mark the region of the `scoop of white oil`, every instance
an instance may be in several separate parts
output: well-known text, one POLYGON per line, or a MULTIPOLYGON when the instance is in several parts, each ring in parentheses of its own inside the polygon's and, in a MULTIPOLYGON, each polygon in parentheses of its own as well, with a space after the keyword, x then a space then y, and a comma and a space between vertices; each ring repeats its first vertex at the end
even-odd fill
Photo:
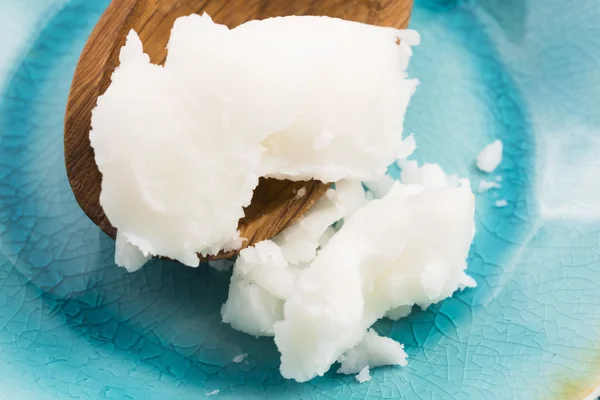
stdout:
POLYGON ((420 167, 410 164, 416 168, 411 170, 410 178, 421 183, 403 184, 397 181, 381 199, 370 201, 351 213, 339 202, 343 197, 348 205, 366 201, 364 191, 349 191, 348 187, 357 187, 351 182, 343 182, 299 222, 281 234, 266 246, 243 250, 235 266, 228 299, 223 308, 223 319, 234 327, 251 334, 275 336, 275 341, 282 356, 281 371, 284 377, 304 381, 325 373, 335 361, 349 360, 340 372, 356 373, 366 366, 374 367, 391 364, 405 365, 405 359, 396 352, 392 360, 378 357, 378 346, 365 333, 377 319, 386 316, 397 319, 408 315, 414 304, 424 308, 451 295, 457 290, 475 286, 474 280, 465 274, 466 258, 474 233, 474 197, 467 180, 460 180, 458 186, 452 186, 439 166, 431 164, 420 167), (320 226, 303 236, 314 238, 305 242, 297 232, 303 232, 303 226, 320 226), (277 242, 283 249, 293 243, 296 247, 292 253, 274 250, 277 242), (239 300, 248 296, 249 291, 260 294, 254 302, 239 300), (327 225, 333 224, 335 218, 342 218, 334 226, 342 228, 332 234, 327 225), (324 245, 319 246, 315 235, 328 235, 324 245), (263 272, 249 276, 248 260, 252 260, 252 270, 263 272), (278 259, 279 268, 273 267, 273 259, 278 259), (279 275, 279 271, 285 271, 285 277, 279 275))
POLYGON ((135 269, 144 258, 155 255, 167 256, 190 266, 198 266, 198 254, 214 254, 223 249, 237 249, 243 242, 236 236, 238 224, 261 176, 302 180, 315 178, 324 181, 380 179, 397 155, 407 151, 402 139, 404 114, 418 81, 408 78, 405 71, 412 53, 410 46, 418 43, 417 33, 324 17, 289 17, 252 21, 233 29, 214 23, 207 14, 179 18, 173 26, 164 67, 152 64, 135 32, 130 33, 120 55, 120 65, 114 72, 111 85, 99 99, 93 113, 90 137, 98 166, 103 178, 100 202, 111 224, 116 227, 123 242, 141 253, 131 259, 138 264, 127 265, 128 258, 117 259, 127 269, 135 269))
MULTIPOLYGON (((382 316, 397 319, 407 316, 415 305, 424 308, 476 283, 465 272, 467 255, 474 233, 474 198, 468 181, 448 177, 437 164, 420 165, 407 159, 416 147, 414 135, 402 138, 404 115, 418 81, 407 78, 406 69, 419 34, 323 17, 287 17, 248 22, 232 30, 214 23, 207 15, 178 18, 172 31, 164 68, 150 63, 135 32, 130 33, 111 84, 94 109, 90 136, 102 180, 101 204, 112 225, 118 229, 116 261, 133 272, 154 254, 169 257, 191 266, 198 266, 198 253, 208 254, 243 246, 236 227, 261 176, 296 180, 315 179, 336 184, 299 221, 272 239, 242 250, 233 267, 228 297, 222 308, 223 322, 254 336, 273 336, 281 356, 281 375, 302 382, 323 374, 337 361, 341 362, 340 373, 357 374, 360 381, 370 380, 370 369, 382 365, 407 365, 403 346, 368 329, 382 316), (395 162, 402 168, 400 183, 386 175, 387 167, 395 162)), ((231 263, 212 264, 214 268, 226 270, 231 263)))
POLYGON ((391 308, 416 304, 424 308, 449 296, 465 282, 466 257, 474 234, 474 198, 467 182, 458 188, 427 188, 417 185, 395 185, 383 199, 372 201, 349 218, 319 253, 313 262, 300 275, 290 297, 284 302, 284 319, 274 325, 275 341, 282 355, 281 373, 284 377, 305 381, 322 374, 344 353, 360 343, 367 329, 391 308))

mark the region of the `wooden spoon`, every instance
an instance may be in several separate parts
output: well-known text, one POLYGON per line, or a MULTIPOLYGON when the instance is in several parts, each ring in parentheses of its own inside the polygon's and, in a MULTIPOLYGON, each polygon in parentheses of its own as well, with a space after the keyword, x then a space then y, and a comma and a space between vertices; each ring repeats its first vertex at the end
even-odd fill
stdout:
MULTIPOLYGON (((412 7, 412 0, 113 0, 94 29, 79 60, 73 80, 66 110, 64 138, 66 170, 73 191, 77 201, 89 218, 111 237, 116 237, 116 229, 111 225, 99 203, 101 187, 101 175, 96 165, 89 139, 91 112, 96 104, 98 96, 104 93, 110 83, 110 78, 118 62, 120 48, 124 45, 127 34, 132 28, 138 33, 144 45, 144 49, 153 63, 162 64, 167 56, 166 47, 175 18, 195 13, 207 12, 216 23, 224 24, 231 28, 250 20, 289 15, 323 15, 372 24, 402 28, 407 27, 412 7)), ((263 179, 256 190, 252 201, 239 225, 241 236, 249 239, 245 244, 250 245, 272 237, 294 222, 324 194, 330 184, 315 181, 297 182, 263 179), (304 186, 306 194, 298 199, 296 192, 304 186)), ((232 256, 231 252, 218 254, 210 259, 232 256)))

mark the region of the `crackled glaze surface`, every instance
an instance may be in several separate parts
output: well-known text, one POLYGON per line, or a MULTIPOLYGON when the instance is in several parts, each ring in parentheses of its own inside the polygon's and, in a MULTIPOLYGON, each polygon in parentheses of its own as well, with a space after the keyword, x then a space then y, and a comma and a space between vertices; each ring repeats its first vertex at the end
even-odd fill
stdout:
POLYGON ((39 399, 198 399, 218 388, 215 398, 393 399, 582 399, 600 383, 600 170, 600 84, 599 7, 596 0, 583 0, 569 4, 561 0, 416 0, 411 24, 424 36, 410 69, 422 82, 409 112, 406 130, 415 132, 419 143, 418 159, 439 161, 448 171, 471 177, 476 185, 481 176, 472 165, 477 152, 495 137, 505 141, 505 158, 496 174, 502 175, 502 187, 477 196, 477 234, 468 267, 480 286, 394 324, 386 320, 376 324, 379 331, 405 343, 410 359, 406 369, 375 369, 372 381, 362 384, 330 374, 306 384, 283 381, 278 371, 278 356, 272 340, 247 337, 220 323, 219 309, 226 296, 228 274, 204 268, 192 269, 156 260, 138 273, 128 274, 112 264, 113 243, 83 215, 69 190, 62 155, 62 120, 71 78, 81 48, 109 0, 12 0, 0 2, 0 326, 0 398, 39 399), (249 355, 240 365, 231 360, 241 352, 249 355), (507 199, 507 207, 496 208, 497 199, 507 199))

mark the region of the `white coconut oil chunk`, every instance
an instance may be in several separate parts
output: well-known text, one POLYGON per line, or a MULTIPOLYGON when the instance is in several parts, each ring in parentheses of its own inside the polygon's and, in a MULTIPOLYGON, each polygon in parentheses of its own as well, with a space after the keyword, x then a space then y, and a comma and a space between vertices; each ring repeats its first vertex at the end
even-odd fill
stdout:
POLYGON ((344 374, 354 374, 358 373, 365 367, 373 368, 383 366, 394 365, 405 366, 408 364, 407 359, 407 355, 404 350, 404 346, 390 338, 380 336, 375 330, 369 329, 360 343, 356 346, 343 354, 338 360, 342 364, 337 372, 344 374))
POLYGON ((243 249, 235 263, 230 283, 228 297, 221 310, 222 320, 236 329, 254 336, 272 336, 274 323, 283 318, 283 302, 290 294, 299 272, 285 260, 281 248, 273 242, 269 240, 260 242, 254 246, 243 249))
POLYGON ((336 360, 362 340, 368 328, 391 309, 416 304, 424 308, 449 296, 464 285, 464 273, 468 253, 474 234, 474 197, 467 180, 462 180, 459 187, 428 187, 418 184, 403 185, 397 182, 382 199, 372 201, 352 215, 319 253, 309 267, 302 272, 283 308, 284 318, 274 326, 275 342, 281 354, 281 372, 284 377, 303 382, 325 373, 336 360))
POLYGON ((285 17, 249 22, 231 30, 213 22, 207 14, 179 18, 173 26, 164 67, 151 63, 137 34, 132 30, 120 54, 120 64, 113 74, 111 84, 93 111, 90 137, 98 167, 103 176, 100 203, 111 223, 125 240, 144 254, 166 256, 190 266, 199 265, 198 254, 217 254, 220 250, 237 249, 243 244, 236 229, 261 175, 298 180, 314 178, 331 183, 344 179, 378 179, 406 146, 402 139, 404 115, 410 98, 418 82, 407 77, 406 70, 412 52, 410 46, 418 43, 418 33, 323 17, 285 17))
POLYGON ((283 304, 292 291, 297 278, 303 267, 309 263, 316 257, 318 247, 333 235, 329 230, 334 223, 363 204, 364 192, 359 182, 349 182, 341 181, 336 190, 330 189, 300 220, 271 240, 259 242, 254 246, 242 250, 235 264, 230 284, 228 298, 221 310, 223 321, 230 324, 233 328, 255 336, 272 336, 274 323, 283 319, 283 304))
POLYGON ((371 381, 372 377, 370 374, 370 370, 369 366, 365 366, 355 377, 355 378, 359 383, 363 383, 371 381))
POLYGON ((499 140, 495 140, 482 149, 480 153, 477 156, 476 161, 476 165, 478 169, 484 172, 489 173, 493 172, 498 166, 502 162, 503 143, 499 140))
POLYGON ((115 263, 119 266, 126 268, 128 272, 134 272, 141 268, 151 257, 149 254, 145 254, 135 246, 128 242, 126 238, 122 234, 118 233, 116 238, 115 253, 115 263))

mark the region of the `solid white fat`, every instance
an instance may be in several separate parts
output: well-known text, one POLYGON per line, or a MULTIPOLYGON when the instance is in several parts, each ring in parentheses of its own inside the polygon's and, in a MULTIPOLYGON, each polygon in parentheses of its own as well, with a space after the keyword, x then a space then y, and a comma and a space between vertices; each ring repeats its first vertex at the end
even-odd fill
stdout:
POLYGON ((274 325, 275 341, 281 354, 281 372, 284 377, 303 382, 325 373, 338 358, 361 341, 367 328, 392 308, 417 304, 424 308, 445 298, 461 287, 469 248, 474 234, 474 198, 467 181, 462 180, 459 188, 426 187, 416 184, 406 185, 396 184, 384 198, 370 202, 349 218, 297 280, 291 295, 284 304, 284 319, 274 325))
POLYGON ((273 327, 275 323, 283 318, 283 300, 275 296, 264 289, 256 283, 234 275, 231 279, 227 301, 222 307, 221 312, 223 322, 231 324, 234 329, 256 336, 274 336, 273 327))
POLYGON ((370 374, 370 370, 369 366, 365 366, 364 368, 360 370, 360 372, 356 375, 355 379, 360 383, 364 383, 370 381, 372 378, 370 374))
POLYGON ((467 288, 475 288, 477 285, 476 281, 470 276, 468 275, 463 271, 462 275, 459 280, 458 287, 458 291, 462 291, 467 288))
POLYGON ((290 264, 282 258, 283 254, 280 247, 271 241, 263 241, 252 247, 241 250, 240 256, 235 264, 229 287, 228 297, 221 309, 222 321, 228 323, 235 329, 256 336, 273 336, 273 328, 275 323, 283 319, 283 305, 285 300, 289 295, 302 268, 290 264))
POLYGON ((281 248, 272 241, 267 240, 258 243, 254 246, 242 250, 235 264, 233 275, 257 284, 275 296, 283 299, 288 297, 292 290, 299 270, 287 262, 281 248))
MULTIPOLYGON (((230 284, 228 299, 221 309, 223 321, 231 324, 236 329, 257 336, 272 336, 274 323, 283 318, 282 309, 284 300, 288 297, 302 268, 315 258, 319 247, 325 245, 326 241, 334 234, 333 224, 343 217, 358 204, 360 196, 356 191, 356 183, 340 181, 336 190, 330 189, 300 220, 271 240, 259 242, 254 246, 242 250, 235 264, 230 284)), ((361 193, 364 198, 364 192, 361 185, 361 193)))
POLYGON ((502 160, 503 145, 501 140, 496 140, 486 146, 477 156, 476 160, 476 164, 477 168, 484 172, 489 173, 493 172, 498 166, 502 160))
POLYGON ((276 29, 280 41, 288 47, 302 47, 290 62, 298 62, 301 67, 313 71, 307 78, 306 99, 298 111, 298 119, 289 127, 263 141, 267 151, 265 155, 267 174, 272 177, 315 178, 329 183, 348 177, 367 179, 382 175, 403 147, 402 136, 404 115, 409 100, 417 85, 417 79, 407 79, 405 70, 412 53, 410 46, 419 42, 416 32, 377 27, 322 17, 287 17, 247 23, 233 30, 248 35, 248 40, 268 40, 276 29))
POLYGON ((134 272, 141 268, 151 257, 149 254, 145 254, 136 247, 129 243, 125 237, 121 234, 117 233, 115 249, 115 263, 119 266, 126 268, 128 272, 134 272))
POLYGON ((288 17, 249 22, 231 30, 214 22, 206 14, 179 18, 172 29, 165 67, 152 64, 133 30, 120 54, 120 65, 114 72, 111 85, 99 99, 92 116, 91 142, 99 169, 103 176, 100 202, 111 223, 128 242, 144 254, 166 256, 190 266, 198 266, 197 253, 214 254, 221 250, 239 248, 242 243, 237 233, 237 224, 261 176, 284 177, 297 180, 312 178, 333 182, 342 178, 373 179, 380 176, 405 146, 401 138, 404 113, 418 81, 405 78, 411 52, 410 45, 418 43, 418 33, 374 26, 324 17, 288 17))
POLYGON ((100 202, 111 223, 127 241, 146 254, 161 255, 176 259, 189 266, 198 266, 197 253, 217 253, 235 238, 239 218, 243 216, 243 207, 249 203, 258 180, 257 172, 262 151, 260 146, 238 135, 226 138, 211 131, 200 116, 186 110, 195 109, 176 88, 177 78, 159 66, 153 65, 142 51, 142 44, 136 34, 131 33, 121 53, 121 63, 113 75, 111 85, 104 95, 100 96, 93 112, 90 137, 98 166, 103 175, 100 202))
POLYGON ((266 241, 242 251, 234 269, 228 299, 223 308, 223 320, 239 330, 258 336, 274 336, 282 357, 281 371, 284 377, 304 381, 323 374, 337 359, 343 364, 340 372, 355 373, 368 364, 372 367, 393 362, 380 355, 385 352, 402 366, 401 344, 390 344, 391 338, 382 341, 390 346, 375 346, 374 332, 367 331, 368 327, 380 317, 398 319, 408 315, 415 304, 424 308, 451 295, 454 291, 476 286, 476 282, 465 273, 467 253, 474 233, 473 211, 473 195, 466 180, 460 180, 457 187, 439 187, 449 183, 440 167, 429 163, 419 168, 415 163, 415 175, 420 183, 405 184, 395 183, 387 195, 365 205, 365 193, 358 181, 343 181, 336 183, 336 190, 330 190, 313 210, 289 229, 300 242, 306 237, 317 237, 317 242, 311 241, 309 256, 301 260, 296 252, 286 253, 281 247, 296 242, 283 240, 286 230, 277 238, 281 246, 272 241, 266 241), (332 221, 343 216, 346 222, 332 226, 332 221), (342 226, 338 232, 333 226, 342 226), (362 207, 349 207, 361 203, 362 207))
POLYGON ((253 246, 242 250, 234 266, 233 272, 230 283, 228 297, 221 310, 222 320, 238 330, 256 336, 272 336, 274 323, 283 318, 283 307, 284 299, 288 297, 292 290, 300 270, 296 267, 289 264, 284 258, 281 248, 272 241, 262 241, 253 246))
MULTIPOLYGON (((205 74, 210 78, 209 86, 227 105, 222 112, 213 117, 217 126, 222 120, 239 123, 237 130, 246 134, 247 121, 228 114, 231 107, 257 120, 286 119, 285 127, 275 130, 270 125, 257 130, 265 136, 260 144, 266 148, 261 173, 273 177, 297 179, 312 178, 333 182, 346 177, 365 178, 379 176, 395 158, 395 152, 403 146, 401 136, 404 114, 409 100, 417 85, 417 80, 406 78, 406 69, 412 52, 410 46, 418 43, 418 33, 374 26, 325 17, 287 17, 248 22, 232 30, 213 24, 208 17, 192 15, 178 20, 172 35, 165 69, 173 68, 194 82, 198 74, 205 74), (189 44, 188 37, 209 38, 189 44), (398 46, 397 38, 403 39, 398 46)), ((205 90, 204 85, 195 87, 183 80, 189 91, 205 90)))
POLYGON ((373 368, 383 366, 395 365, 406 366, 408 357, 404 350, 404 346, 390 338, 380 336, 375 330, 369 329, 364 336, 360 343, 343 354, 338 360, 342 364, 337 372, 344 374, 354 374, 358 373, 365 367, 373 368))
MULTIPOLYGON (((337 190, 329 189, 323 197, 304 215, 302 219, 272 239, 280 246, 284 257, 290 263, 296 265, 306 264, 314 259, 320 244, 319 241, 327 229, 346 214, 347 208, 355 204, 351 204, 344 206, 338 198, 337 190)), ((346 194, 344 192, 344 200, 349 201, 346 194)))
MULTIPOLYGON (((380 317, 399 318, 409 314, 414 304, 424 308, 476 283, 465 273, 467 253, 474 233, 473 196, 467 180, 451 182, 438 165, 405 161, 416 147, 413 135, 402 140, 404 114, 418 81, 407 78, 406 68, 419 34, 323 17, 288 17, 249 22, 231 30, 212 21, 207 15, 178 18, 171 34, 165 67, 151 64, 136 33, 130 33, 111 83, 93 111, 90 138, 103 179, 100 202, 110 221, 118 230, 115 261, 129 270, 139 269, 152 254, 170 257, 190 266, 198 266, 198 255, 243 247, 237 226, 261 176, 302 180, 312 178, 337 184, 301 220, 274 238, 241 251, 233 269, 228 298, 221 310, 224 323, 255 336, 273 336, 281 355, 282 376, 303 382, 324 373, 339 359, 345 372, 357 373, 359 382, 370 379, 369 366, 407 363, 402 346, 367 329, 380 317), (402 184, 386 176, 387 166, 398 159, 402 184)), ((497 154, 492 151, 483 160, 489 166, 497 154)), ((225 269, 229 263, 210 263, 213 268, 225 269)))

